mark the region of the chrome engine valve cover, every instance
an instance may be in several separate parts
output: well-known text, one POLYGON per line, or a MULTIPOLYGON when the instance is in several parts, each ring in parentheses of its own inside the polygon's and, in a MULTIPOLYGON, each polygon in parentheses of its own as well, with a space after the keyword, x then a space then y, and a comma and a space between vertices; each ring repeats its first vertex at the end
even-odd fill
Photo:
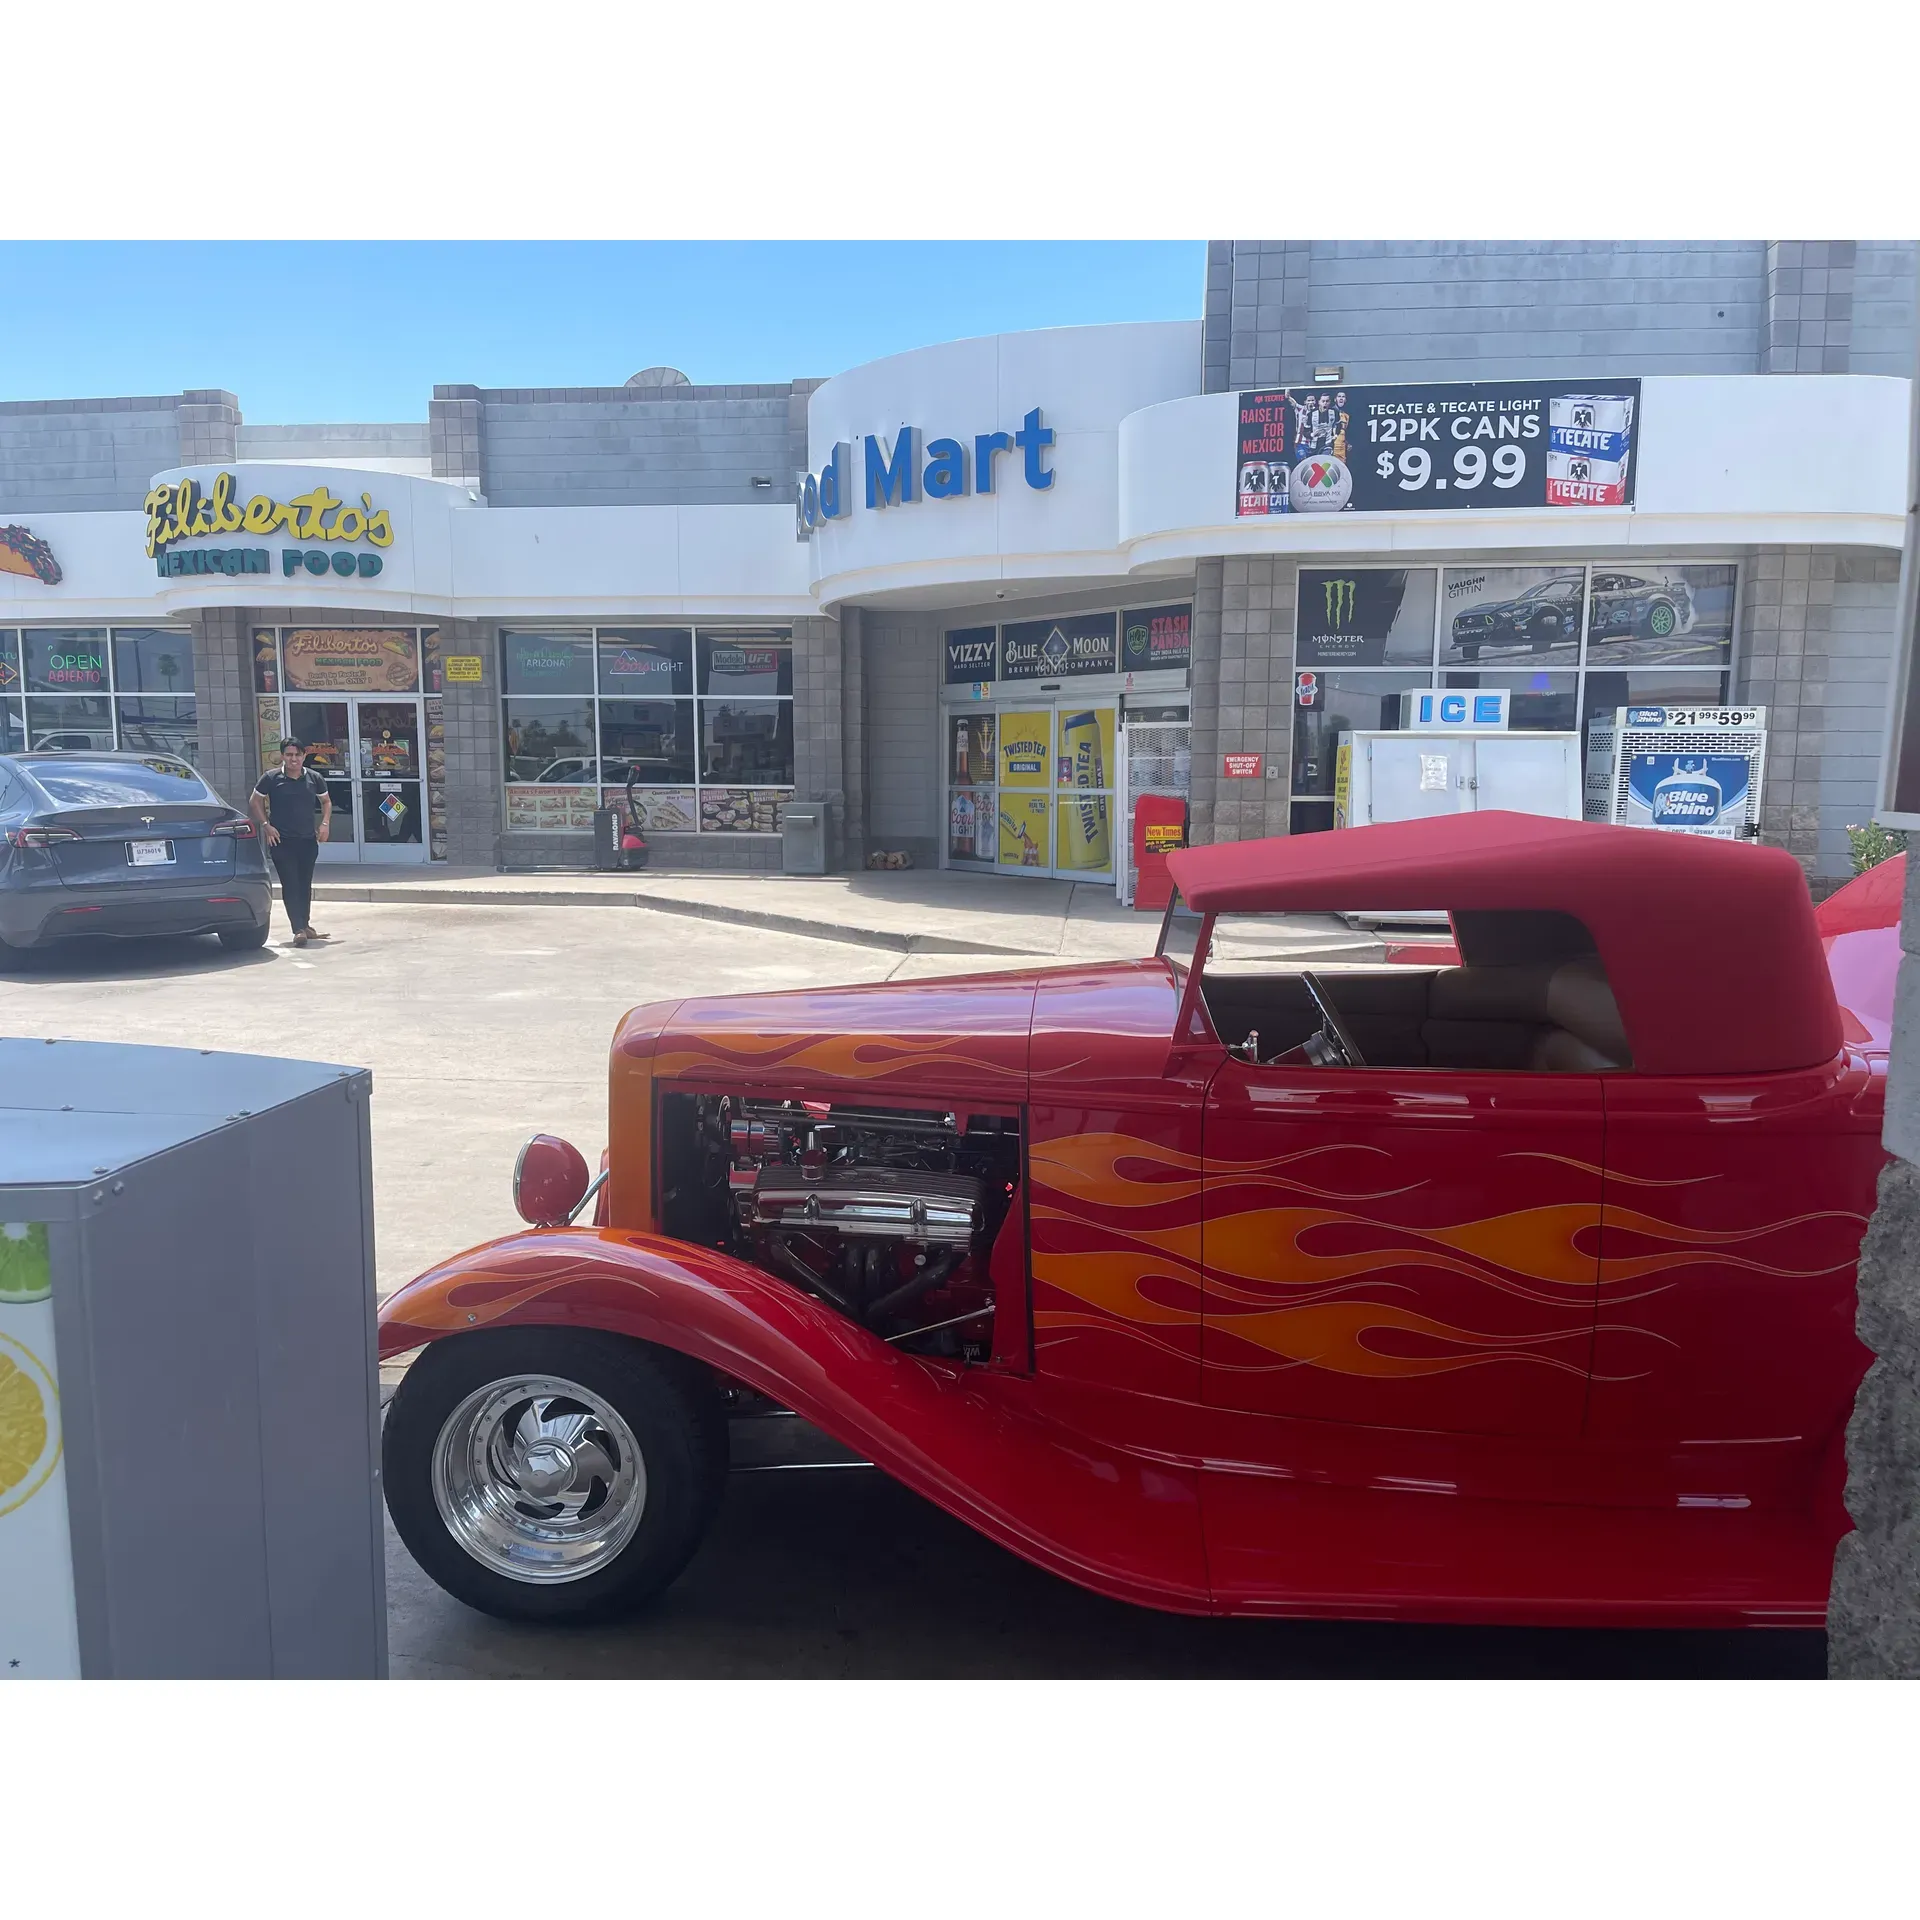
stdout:
POLYGON ((875 1168, 830 1169, 810 1179, 799 1168, 776 1166, 760 1169, 751 1192, 738 1195, 743 1225, 747 1228, 903 1241, 924 1245, 968 1246, 983 1223, 983 1183, 971 1176, 875 1168))

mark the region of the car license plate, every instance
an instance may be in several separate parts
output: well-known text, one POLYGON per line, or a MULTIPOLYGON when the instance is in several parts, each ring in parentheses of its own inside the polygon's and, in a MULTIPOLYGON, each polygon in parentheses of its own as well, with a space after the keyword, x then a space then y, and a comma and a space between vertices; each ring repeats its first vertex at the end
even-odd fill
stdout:
POLYGON ((128 854, 131 865, 148 866, 175 864, 174 848, 172 841, 152 840, 128 842, 128 854))

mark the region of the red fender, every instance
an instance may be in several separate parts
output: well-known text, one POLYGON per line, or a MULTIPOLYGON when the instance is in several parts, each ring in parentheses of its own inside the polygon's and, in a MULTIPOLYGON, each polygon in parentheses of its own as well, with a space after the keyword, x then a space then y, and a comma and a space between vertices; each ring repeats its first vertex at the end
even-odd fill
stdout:
POLYGON ((1026 1404, 1027 1382, 906 1354, 788 1284, 725 1254, 683 1241, 622 1230, 573 1227, 523 1232, 455 1256, 391 1296, 379 1310, 381 1358, 465 1331, 521 1325, 590 1326, 676 1349, 777 1400, 979 1532, 1043 1568, 1114 1598, 1184 1613, 1213 1610, 1201 1534, 1198 1476, 1191 1468, 1135 1455, 1038 1416, 1026 1404))

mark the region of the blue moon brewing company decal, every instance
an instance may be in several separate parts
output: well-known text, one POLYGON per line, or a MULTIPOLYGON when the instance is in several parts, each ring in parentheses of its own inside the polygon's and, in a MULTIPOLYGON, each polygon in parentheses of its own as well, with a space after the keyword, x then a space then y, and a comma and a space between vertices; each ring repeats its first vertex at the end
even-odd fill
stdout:
POLYGON ((1288 513, 1449 511, 1632 506, 1640 383, 1636 380, 1554 382, 1497 382, 1361 387, 1309 386, 1244 392, 1239 396, 1235 517, 1288 513))
POLYGON ((1630 757, 1625 823, 1724 838, 1738 837, 1745 831, 1751 764, 1746 754, 1678 753, 1636 753, 1630 757))
POLYGON ((1111 674, 1117 671, 1118 622, 1116 614, 1108 613, 1004 625, 1000 635, 1000 678, 1007 681, 1056 679, 1087 674, 1111 674))

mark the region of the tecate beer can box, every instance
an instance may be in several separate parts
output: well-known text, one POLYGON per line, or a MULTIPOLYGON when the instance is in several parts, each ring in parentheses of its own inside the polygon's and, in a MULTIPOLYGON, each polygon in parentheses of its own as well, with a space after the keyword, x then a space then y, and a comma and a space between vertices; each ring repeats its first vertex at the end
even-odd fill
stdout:
POLYGON ((1549 401, 1550 445, 1575 444, 1584 446, 1585 442, 1563 443, 1561 435, 1596 435, 1617 440, 1623 448, 1631 429, 1634 401, 1629 396, 1586 394, 1553 395, 1549 401))
POLYGON ((1550 446, 1546 454, 1546 500, 1549 505, 1613 506, 1626 504, 1626 460, 1603 460, 1586 454, 1561 452, 1550 446))

